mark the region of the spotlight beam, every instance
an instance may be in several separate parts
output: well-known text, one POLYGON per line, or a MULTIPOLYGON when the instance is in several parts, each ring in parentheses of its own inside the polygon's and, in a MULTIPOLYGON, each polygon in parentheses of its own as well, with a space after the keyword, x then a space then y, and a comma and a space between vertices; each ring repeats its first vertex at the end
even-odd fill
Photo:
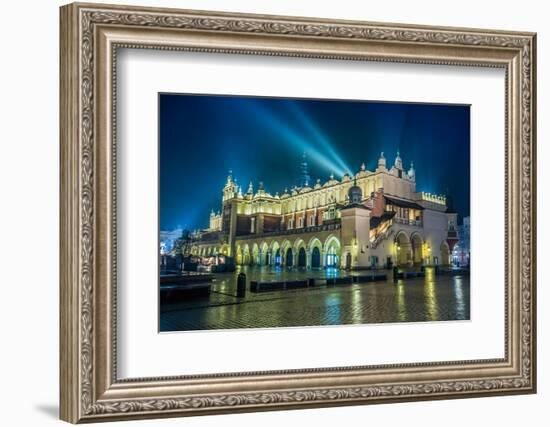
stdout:
POLYGON ((302 108, 293 101, 290 105, 294 113, 300 118, 301 122, 306 128, 314 137, 318 144, 322 147, 323 151, 326 151, 343 170, 351 172, 351 169, 336 152, 333 147, 331 143, 328 139, 302 108))
POLYGON ((324 168, 330 173, 335 173, 338 175, 343 176, 347 170, 345 166, 343 167, 329 158, 315 146, 305 138, 303 134, 295 129, 289 127, 288 123, 284 121, 267 109, 260 103, 256 102, 254 107, 255 115, 263 122, 264 126, 273 131, 278 133, 286 143, 296 148, 299 153, 306 151, 308 157, 324 168))

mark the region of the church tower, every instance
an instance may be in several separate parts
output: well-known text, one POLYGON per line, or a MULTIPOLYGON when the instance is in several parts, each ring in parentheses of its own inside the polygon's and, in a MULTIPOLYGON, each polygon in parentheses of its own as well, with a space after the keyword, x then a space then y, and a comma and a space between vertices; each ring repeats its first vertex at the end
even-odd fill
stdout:
POLYGON ((394 167, 399 170, 403 170, 403 165, 402 160, 400 156, 400 152, 398 150, 397 153, 394 164, 394 167))
POLYGON ((221 218, 219 219, 220 225, 220 229, 224 236, 225 243, 229 243, 229 249, 227 255, 233 256, 235 247, 236 223, 237 208, 239 189, 236 179, 233 178, 231 169, 230 170, 223 190, 222 207, 221 218))
POLYGON ((351 269, 361 266, 368 265, 370 230, 370 211, 362 202, 362 189, 357 185, 355 180, 353 186, 349 189, 348 194, 349 204, 340 210, 341 217, 342 255, 342 265, 344 268, 351 269))
POLYGON ((236 180, 234 180, 232 175, 232 171, 230 169, 227 179, 226 183, 223 189, 223 196, 222 201, 224 202, 233 198, 237 196, 237 189, 236 180))
POLYGON ((300 164, 300 170, 301 174, 300 181, 300 187, 308 187, 311 179, 308 170, 308 165, 307 161, 306 152, 304 151, 302 156, 302 160, 300 164))

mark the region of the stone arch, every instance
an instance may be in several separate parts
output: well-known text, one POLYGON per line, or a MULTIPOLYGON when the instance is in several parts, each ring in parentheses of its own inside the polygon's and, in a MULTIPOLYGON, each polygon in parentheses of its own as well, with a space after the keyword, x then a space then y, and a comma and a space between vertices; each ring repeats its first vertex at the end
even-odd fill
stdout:
POLYGON ((310 257, 310 268, 319 268, 323 266, 323 246, 321 242, 318 237, 314 237, 310 239, 307 246, 310 257))
POLYGON ((251 263, 250 249, 248 243, 246 243, 243 245, 242 252, 242 265, 250 265, 251 263))
POLYGON ((259 257, 261 267, 269 264, 269 248, 268 244, 264 241, 265 242, 262 242, 259 248, 260 250, 259 257))
POLYGON ((243 257, 241 245, 236 245, 235 250, 235 263, 238 265, 243 265, 243 257))
POLYGON ((293 260, 292 245, 289 240, 285 240, 280 247, 281 253, 281 265, 288 266, 292 266, 293 264, 293 260), (289 265, 288 256, 290 256, 290 263, 289 265), (290 248, 290 253, 289 251, 290 248))
POLYGON ((396 252, 396 260, 398 266, 409 266, 411 259, 411 243, 409 238, 405 231, 401 230, 397 232, 394 240, 396 252))
POLYGON ((303 239, 299 238, 298 238, 294 241, 293 246, 296 252, 300 247, 306 247, 306 245, 303 239))
POLYGON ((308 265, 307 248, 305 243, 303 239, 299 238, 294 241, 293 250, 294 260, 294 265, 298 267, 307 267, 308 265))
POLYGON ((271 256, 271 260, 270 264, 274 266, 279 266, 281 265, 282 253, 281 255, 280 244, 275 240, 274 239, 271 243, 270 250, 271 256))
POLYGON ((251 264, 254 265, 258 265, 260 264, 260 260, 259 257, 260 257, 259 253, 260 253, 258 244, 256 243, 254 243, 252 247, 252 251, 251 256, 252 260, 251 264))
POLYGON ((325 256, 324 265, 327 267, 332 267, 337 268, 340 266, 341 248, 341 244, 339 239, 333 235, 329 235, 325 241, 324 246, 324 252, 325 256))
POLYGON ((322 254, 320 248, 316 245, 311 251, 311 268, 318 268, 322 267, 322 254))
POLYGON ((294 262, 294 255, 293 251, 292 246, 288 246, 286 250, 284 255, 285 259, 285 266, 288 267, 292 267, 294 262))
POLYGON ((307 255, 306 251, 305 246, 300 246, 297 252, 297 259, 296 263, 298 267, 307 267, 308 262, 307 259, 307 255))
POLYGON ((440 264, 444 266, 448 266, 450 263, 450 251, 448 243, 445 241, 443 241, 440 246, 440 256, 441 254, 440 264))
POLYGON ((421 265, 423 260, 423 246, 424 242, 422 236, 417 232, 413 232, 410 239, 411 247, 412 252, 411 257, 414 265, 421 265))

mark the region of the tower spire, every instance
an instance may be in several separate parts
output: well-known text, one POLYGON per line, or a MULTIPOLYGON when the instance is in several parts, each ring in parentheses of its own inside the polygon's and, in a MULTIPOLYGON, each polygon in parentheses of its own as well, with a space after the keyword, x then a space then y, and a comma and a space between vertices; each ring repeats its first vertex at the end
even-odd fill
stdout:
POLYGON ((402 160, 400 156, 400 152, 401 151, 397 150, 397 154, 395 160, 394 165, 396 169, 401 169, 402 171, 403 167, 402 160))
POLYGON ((384 152, 381 152, 378 161, 378 168, 386 169, 386 158, 384 156, 384 152))
POLYGON ((302 156, 302 160, 300 165, 301 177, 300 182, 300 186, 305 187, 309 186, 310 178, 309 172, 308 171, 308 167, 307 158, 305 150, 304 149, 302 156))

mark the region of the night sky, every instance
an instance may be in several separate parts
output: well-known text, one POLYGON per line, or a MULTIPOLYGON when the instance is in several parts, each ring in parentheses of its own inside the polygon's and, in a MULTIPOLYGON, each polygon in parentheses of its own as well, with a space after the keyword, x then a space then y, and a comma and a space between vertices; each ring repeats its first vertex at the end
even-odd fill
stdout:
POLYGON ((356 173, 364 161, 368 170, 375 170, 380 151, 384 152, 388 168, 392 166, 398 149, 407 171, 412 160, 416 170, 417 191, 451 195, 454 209, 461 216, 469 216, 470 202, 470 106, 353 101, 168 94, 159 94, 160 186, 160 228, 165 231, 181 227, 192 230, 207 227, 211 209, 220 210, 222 191, 230 169, 245 193, 251 180, 255 191, 262 180, 266 190, 273 194, 299 184, 302 152, 306 152, 312 186, 319 177, 324 184, 332 171, 338 179, 346 171, 356 173))

